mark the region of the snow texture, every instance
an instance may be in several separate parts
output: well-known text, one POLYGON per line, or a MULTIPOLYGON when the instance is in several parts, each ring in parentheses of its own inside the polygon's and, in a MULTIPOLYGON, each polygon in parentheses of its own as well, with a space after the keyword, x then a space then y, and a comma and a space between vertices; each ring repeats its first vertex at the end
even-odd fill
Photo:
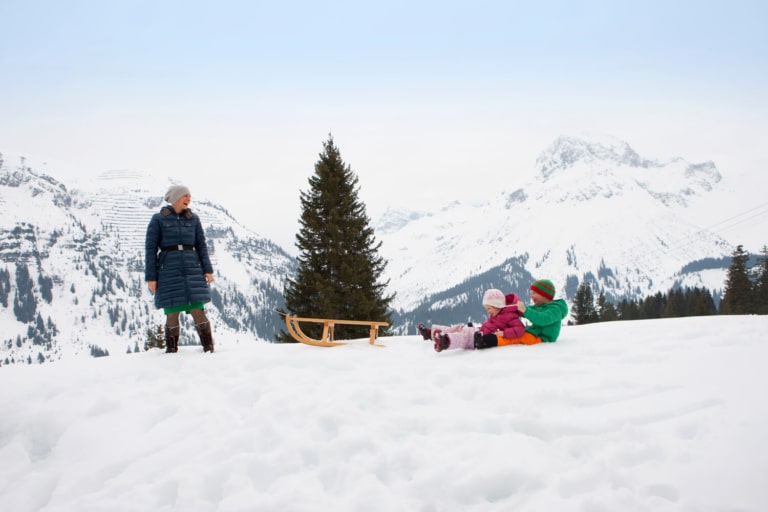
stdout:
POLYGON ((227 511, 550 511, 566 512, 633 511, 761 512, 768 509, 768 451, 765 447, 768 418, 766 361, 768 357, 768 317, 731 316, 606 323, 564 327, 558 343, 438 353, 417 335, 381 339, 387 348, 371 347, 365 340, 330 349, 297 344, 235 343, 219 338, 215 354, 202 354, 200 347, 182 347, 178 355, 153 351, 116 358, 75 358, 51 364, 0 367, 0 500, 3 510, 16 512, 227 511))

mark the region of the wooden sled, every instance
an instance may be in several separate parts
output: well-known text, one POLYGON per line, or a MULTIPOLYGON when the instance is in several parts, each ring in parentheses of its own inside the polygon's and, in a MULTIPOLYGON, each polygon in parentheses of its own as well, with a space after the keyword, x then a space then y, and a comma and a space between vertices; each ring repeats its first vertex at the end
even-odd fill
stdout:
POLYGON ((366 325, 370 326, 370 345, 385 346, 375 343, 378 333, 378 328, 389 325, 387 322, 377 321, 340 320, 298 317, 286 313, 285 318, 286 326, 289 333, 295 340, 309 345, 329 347, 343 345, 347 342, 334 341, 334 328, 336 324, 353 325, 366 325), (308 336, 303 332, 299 324, 301 322, 323 323, 323 331, 321 339, 315 339, 308 336))

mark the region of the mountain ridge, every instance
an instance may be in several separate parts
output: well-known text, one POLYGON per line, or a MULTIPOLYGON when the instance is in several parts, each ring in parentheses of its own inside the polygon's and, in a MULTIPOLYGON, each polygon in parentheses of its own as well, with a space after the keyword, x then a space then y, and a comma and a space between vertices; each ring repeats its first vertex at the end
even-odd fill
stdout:
MULTIPOLYGON (((586 282, 610 300, 636 299, 677 286, 705 286, 717 295, 724 282, 726 262, 734 246, 696 223, 697 213, 721 186, 723 178, 713 162, 691 164, 679 157, 663 162, 637 154, 626 142, 609 139, 596 141, 562 136, 541 152, 531 178, 519 185, 516 172, 500 173, 499 186, 484 200, 450 197, 430 210, 389 210, 373 227, 388 265, 384 277, 396 296, 393 302, 393 334, 413 333, 418 322, 482 321, 484 313, 479 305, 484 289, 495 287, 525 295, 531 280, 544 277, 554 280, 559 296, 572 299, 579 283, 586 282)), ((155 178, 130 170, 111 170, 89 179, 65 184, 25 166, 0 171, 0 203, 5 213, 0 223, 0 322, 7 328, 0 338, 0 362, 45 362, 76 354, 128 353, 142 348, 146 330, 163 322, 162 312, 155 311, 143 280, 143 245, 147 221, 164 203, 155 190, 162 190, 174 181, 158 183, 155 178)), ((278 245, 243 226, 224 208, 199 192, 191 207, 202 218, 216 275, 210 308, 216 342, 272 341, 283 325, 275 310, 282 306, 283 285, 296 269, 296 260, 278 245)), ((198 343, 189 324, 182 329, 182 344, 198 343)))
MULTIPOLYGON (((593 282, 595 295, 602 291, 611 299, 641 297, 681 285, 721 288, 723 279, 705 272, 680 272, 690 261, 727 257, 734 247, 724 239, 696 224, 697 209, 723 180, 714 162, 691 164, 679 157, 663 162, 640 156, 625 142, 609 138, 607 143, 560 136, 537 157, 534 177, 520 187, 505 187, 510 180, 501 176, 502 185, 486 202, 451 201, 444 207, 411 215, 407 212, 399 212, 400 225, 388 223, 379 233, 385 257, 391 262, 387 274, 398 293, 393 306, 411 319, 402 323, 412 329, 418 320, 408 312, 429 310, 440 316, 437 295, 442 295, 456 284, 488 273, 518 293, 528 290, 528 279, 546 277, 555 281, 560 297, 573 298, 573 282, 593 282), (498 271, 501 267, 526 278, 509 283, 498 271)), ((468 315, 477 319, 482 312, 477 307, 468 315)))
MULTIPOLYGON (((4 331, 0 338, 0 359, 1 363, 52 361, 78 354, 100 355, 132 352, 143 349, 147 331, 165 323, 163 313, 155 309, 144 282, 144 238, 148 221, 163 203, 162 198, 151 192, 140 174, 128 171, 106 173, 83 188, 69 188, 48 175, 39 174, 29 168, 0 171, 0 199, 6 213, 0 221, 0 315, 4 331)), ((242 226, 223 208, 204 199, 193 202, 192 210, 200 215, 204 227, 216 278, 211 288, 212 301, 209 314, 217 342, 235 342, 258 339, 272 342, 281 322, 275 310, 283 305, 282 294, 284 280, 294 272, 296 262, 282 248, 242 226)), ((199 344, 190 320, 182 314, 182 344, 199 344)), ((152 183, 152 188, 162 188, 163 184, 152 183)))

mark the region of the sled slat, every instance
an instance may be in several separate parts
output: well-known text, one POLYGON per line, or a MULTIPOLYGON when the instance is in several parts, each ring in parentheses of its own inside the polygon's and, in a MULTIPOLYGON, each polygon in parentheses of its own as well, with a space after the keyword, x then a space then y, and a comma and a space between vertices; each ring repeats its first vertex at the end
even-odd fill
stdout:
POLYGON ((315 318, 299 317, 292 315, 285 315, 286 326, 289 333, 296 341, 307 344, 317 346, 335 346, 344 345, 347 343, 334 341, 334 329, 336 324, 345 325, 368 325, 370 328, 370 345, 383 346, 375 343, 378 333, 379 327, 388 326, 388 322, 376 321, 344 320, 315 318), (303 332, 299 324, 301 322, 321 323, 323 326, 323 333, 321 339, 315 339, 308 336, 303 332))

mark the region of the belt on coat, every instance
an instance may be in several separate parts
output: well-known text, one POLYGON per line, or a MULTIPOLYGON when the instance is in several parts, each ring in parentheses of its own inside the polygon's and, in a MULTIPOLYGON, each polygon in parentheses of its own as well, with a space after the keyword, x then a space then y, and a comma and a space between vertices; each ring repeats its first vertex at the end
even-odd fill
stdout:
POLYGON ((187 245, 177 244, 179 245, 164 246, 159 249, 162 251, 179 251, 184 250, 189 251, 193 251, 195 250, 195 246, 191 245, 187 245))

